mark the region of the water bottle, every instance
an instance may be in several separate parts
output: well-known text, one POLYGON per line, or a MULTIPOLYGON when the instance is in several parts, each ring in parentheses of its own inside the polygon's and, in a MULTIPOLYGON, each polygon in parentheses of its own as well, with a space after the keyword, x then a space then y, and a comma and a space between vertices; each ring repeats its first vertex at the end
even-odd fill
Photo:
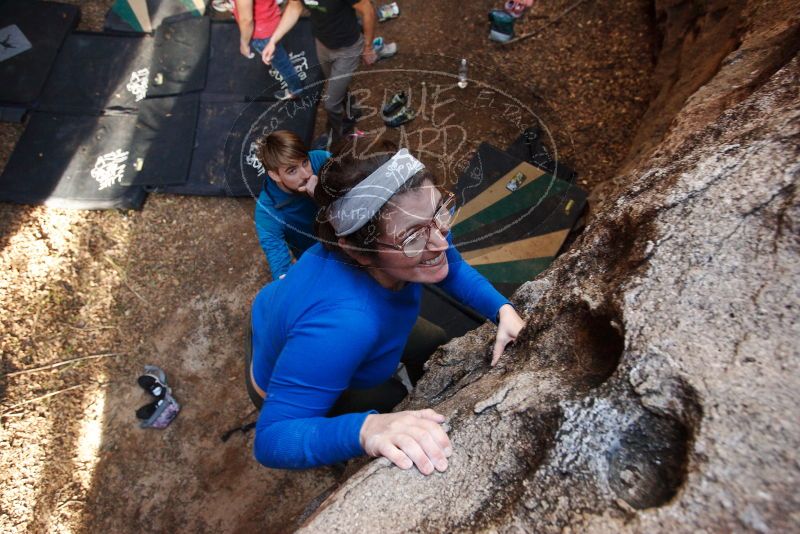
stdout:
POLYGON ((457 83, 458 87, 462 89, 467 87, 468 83, 467 72, 468 74, 467 60, 462 58, 460 65, 458 73, 458 81, 457 83))

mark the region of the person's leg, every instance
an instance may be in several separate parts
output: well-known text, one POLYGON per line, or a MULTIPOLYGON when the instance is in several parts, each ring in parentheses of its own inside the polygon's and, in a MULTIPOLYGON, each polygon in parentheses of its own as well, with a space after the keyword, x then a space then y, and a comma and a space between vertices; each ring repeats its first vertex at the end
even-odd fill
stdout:
POLYGON ((278 44, 275 48, 275 52, 272 61, 272 65, 281 75, 287 83, 287 88, 293 95, 297 95, 302 92, 303 86, 295 68, 288 54, 282 45, 278 44))
MULTIPOLYGON (((405 386, 397 378, 393 377, 372 389, 349 389, 343 392, 328 414, 329 417, 350 413, 359 413, 371 410, 375 410, 381 413, 388 413, 405 398, 408 392, 405 386)), ((449 339, 443 329, 420 316, 413 327, 406 344, 401 360, 405 366, 412 384, 415 384, 424 373, 423 366, 433 352, 440 346, 446 343, 449 339)))
POLYGON ((388 413, 406 397, 407 391, 404 385, 393 377, 385 382, 373 388, 365 389, 349 389, 344 391, 328 413, 328 418, 349 413, 361 413, 373 410, 383 413, 388 413))
POLYGON ((332 61, 331 54, 331 50, 324 46, 320 41, 315 39, 315 45, 317 54, 317 58, 324 77, 326 78, 330 77, 332 61))
MULTIPOLYGON (((302 83, 294 67, 288 54, 283 46, 280 43, 276 45, 271 64, 286 81, 288 90, 294 95, 301 93, 303 89, 302 83)), ((259 56, 269 41, 269 37, 265 39, 255 39, 251 41, 251 47, 259 56)))
MULTIPOLYGON (((332 61, 332 51, 329 49, 317 39, 315 39, 315 45, 320 68, 323 76, 326 81, 329 80, 331 73, 332 61)), ((327 87, 322 99, 323 107, 325 107, 328 99, 327 87)), ((330 123, 327 123, 325 129, 326 132, 330 132, 331 128, 330 123)), ((327 145, 330 146, 330 139, 329 137, 327 145)))
POLYGON ((343 134, 344 105, 349 85, 353 75, 360 63, 363 46, 363 34, 355 44, 345 48, 330 51, 332 61, 324 105, 328 118, 329 127, 333 130, 334 140, 338 140, 343 134))
POLYGON ((420 316, 413 327, 406 344, 401 360, 405 366, 413 386, 420 379, 424 372, 424 364, 438 347, 446 343, 449 339, 444 330, 440 327, 420 316))
MULTIPOLYGON (((371 389, 349 389, 345 390, 328 413, 329 417, 350 413, 358 413, 375 410, 381 413, 388 413, 405 398, 408 392, 401 381, 394 377, 371 389)), ((401 360, 405 366, 411 380, 414 385, 424 373, 423 366, 434 351, 449 340, 443 329, 420 316, 413 327, 406 344, 401 360)))

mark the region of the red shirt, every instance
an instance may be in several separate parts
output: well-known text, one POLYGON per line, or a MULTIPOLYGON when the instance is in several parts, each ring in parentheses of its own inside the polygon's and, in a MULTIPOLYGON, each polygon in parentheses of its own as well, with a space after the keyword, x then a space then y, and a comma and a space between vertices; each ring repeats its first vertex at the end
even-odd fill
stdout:
MULTIPOLYGON (((265 39, 272 36, 279 23, 281 16, 280 10, 275 0, 253 0, 253 8, 254 30, 252 39, 265 39)), ((234 15, 238 21, 238 11, 236 1, 234 0, 234 15)))

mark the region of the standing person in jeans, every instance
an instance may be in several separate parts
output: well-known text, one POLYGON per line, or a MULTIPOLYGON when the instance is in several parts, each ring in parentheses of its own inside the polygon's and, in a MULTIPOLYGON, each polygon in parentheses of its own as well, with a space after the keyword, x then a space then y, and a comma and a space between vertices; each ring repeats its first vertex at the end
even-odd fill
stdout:
MULTIPOLYGON (((254 54, 251 49, 260 55, 272 38, 281 20, 281 14, 276 0, 235 0, 233 11, 240 31, 240 53, 247 58, 253 58, 254 54)), ((280 45, 272 45, 272 65, 280 74, 287 83, 287 88, 278 91, 273 95, 279 100, 289 100, 297 98, 303 90, 302 84, 286 50, 280 45)))
POLYGON ((326 130, 331 132, 331 141, 335 143, 347 132, 344 122, 344 106, 350 81, 361 60, 367 65, 373 64, 377 59, 377 55, 372 46, 377 17, 372 3, 368 0, 289 0, 279 24, 262 53, 262 59, 266 64, 276 60, 278 43, 298 21, 304 6, 310 9, 312 28, 315 38, 317 55, 321 68, 328 81, 327 91, 323 98, 324 105, 328 118, 326 130), (359 25, 357 14, 362 18, 363 30, 359 25))

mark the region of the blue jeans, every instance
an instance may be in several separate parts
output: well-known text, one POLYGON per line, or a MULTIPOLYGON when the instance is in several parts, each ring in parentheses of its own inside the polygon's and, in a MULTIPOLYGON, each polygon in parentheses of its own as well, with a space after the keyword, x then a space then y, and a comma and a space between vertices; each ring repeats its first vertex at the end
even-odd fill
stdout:
MULTIPOLYGON (((289 56, 283 46, 280 43, 276 45, 271 64, 281 75, 286 82, 289 90, 292 94, 297 94, 303 91, 302 82, 298 76, 289 56)), ((269 38, 263 39, 255 39, 251 40, 251 47, 259 56, 269 42, 269 38)))

